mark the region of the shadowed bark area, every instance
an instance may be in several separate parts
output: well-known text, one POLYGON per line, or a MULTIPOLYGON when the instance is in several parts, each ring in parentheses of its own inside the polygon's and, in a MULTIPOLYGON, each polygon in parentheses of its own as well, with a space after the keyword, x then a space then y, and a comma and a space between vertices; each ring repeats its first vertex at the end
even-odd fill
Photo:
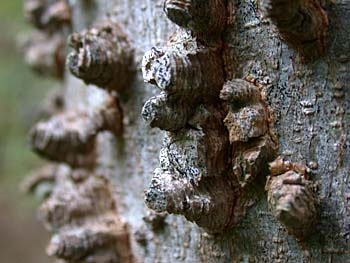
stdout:
MULTIPOLYGON (((169 103, 168 97, 159 94, 154 86, 145 83, 140 69, 129 83, 130 87, 119 94, 120 102, 124 115, 124 134, 118 138, 107 132, 96 133, 96 170, 103 171, 113 188, 113 195, 118 207, 118 215, 128 226, 134 262, 187 262, 348 262, 350 255, 348 240, 350 231, 349 187, 348 176, 350 165, 349 141, 350 105, 348 87, 350 64, 350 42, 349 27, 350 5, 348 1, 338 0, 325 3, 323 7, 328 16, 329 24, 327 43, 323 57, 316 56, 313 62, 305 62, 300 53, 282 39, 279 33, 260 7, 260 1, 226 0, 227 25, 223 28, 209 19, 208 25, 213 25, 220 30, 219 40, 208 41, 208 34, 201 31, 196 40, 221 59, 211 61, 219 64, 220 70, 206 68, 204 79, 216 84, 211 78, 222 71, 220 85, 227 84, 221 96, 232 101, 238 96, 249 106, 246 113, 240 109, 242 105, 234 105, 222 125, 227 127, 227 142, 250 137, 258 137, 251 144, 252 148, 275 147, 262 142, 268 129, 266 119, 268 115, 275 125, 279 147, 277 154, 292 162, 307 165, 310 171, 309 179, 315 185, 316 195, 301 201, 307 203, 314 198, 319 201, 317 221, 313 212, 306 224, 313 224, 314 233, 303 237, 303 241, 299 241, 292 235, 290 229, 303 229, 293 224, 278 222, 278 212, 269 210, 267 201, 268 197, 264 189, 266 178, 262 172, 246 193, 248 197, 244 206, 249 208, 241 220, 223 233, 212 235, 180 215, 159 215, 162 220, 150 219, 149 210, 144 201, 144 191, 151 182, 154 170, 160 166, 158 155, 164 154, 162 138, 166 132, 151 128, 141 117, 142 107, 148 99, 157 95, 153 108, 167 106, 159 115, 165 120, 180 118, 179 127, 167 122, 165 127, 172 132, 191 125, 190 117, 196 118, 192 111, 199 103, 210 101, 210 107, 220 110, 215 98, 219 101, 219 89, 213 88, 210 99, 205 97, 200 81, 186 92, 188 98, 169 103), (254 88, 249 87, 241 94, 236 94, 228 87, 228 81, 247 79, 262 91, 266 102, 262 103, 254 88), (245 126, 234 126, 232 119, 243 118, 252 113, 252 120, 259 122, 262 130, 247 132, 245 126), (160 222, 157 228, 149 222, 160 222), (239 137, 235 131, 243 131, 239 137), (245 96, 252 97, 247 102, 245 96)), ((186 20, 185 26, 198 28, 189 22, 196 13, 187 12, 188 3, 200 3, 200 1, 123 0, 95 1, 77 0, 72 7, 72 23, 73 31, 79 32, 109 15, 120 24, 134 50, 134 64, 141 69, 143 54, 156 46, 163 46, 178 51, 168 39, 177 31, 177 40, 190 32, 186 30, 181 31, 168 19, 163 9, 174 14, 174 20, 177 24, 178 14, 186 20), (174 6, 176 2, 186 4, 184 10, 174 6)), ((100 104, 102 95, 99 88, 85 84, 66 72, 65 79, 65 104, 68 111, 83 110, 100 104)), ((188 203, 175 201, 193 193, 191 182, 185 182, 186 189, 176 187, 167 190, 175 191, 174 199, 168 203, 174 211, 190 208, 184 216, 200 222, 205 201, 201 195, 195 196, 188 203)), ((197 143, 200 136, 180 136, 174 144, 181 160, 193 155, 190 145, 197 143)), ((203 189, 224 209, 228 209, 221 193, 228 194, 224 188, 232 182, 219 180, 212 183, 213 188, 203 189)), ((171 79, 152 74, 167 64, 166 60, 163 64, 158 61, 160 65, 148 77, 151 84, 157 83, 171 94, 171 79)), ((233 146, 233 157, 241 148, 249 156, 254 155, 239 143, 233 146)), ((211 214, 204 215, 214 223, 217 218, 216 207, 212 207, 211 214)), ((192 72, 182 71, 184 78, 175 81, 185 83, 192 72)), ((148 116, 144 109, 142 114, 155 123, 159 120, 154 115, 148 116)), ((168 51, 156 50, 154 56, 159 58, 168 51)), ((209 147, 207 155, 212 159, 215 167, 217 163, 209 147)), ((168 178, 171 184, 176 176, 166 177, 165 172, 157 175, 168 178)), ((293 194, 297 195, 308 182, 304 182, 293 194)), ((270 191, 285 187, 277 182, 270 191)), ((207 1, 221 6, 222 1, 207 1)), ((246 179, 243 174, 240 183, 244 184, 246 179)), ((241 167, 239 161, 231 166, 241 167)), ((200 24, 204 19, 195 20, 200 24)), ((191 42, 185 48, 190 49, 191 42)))

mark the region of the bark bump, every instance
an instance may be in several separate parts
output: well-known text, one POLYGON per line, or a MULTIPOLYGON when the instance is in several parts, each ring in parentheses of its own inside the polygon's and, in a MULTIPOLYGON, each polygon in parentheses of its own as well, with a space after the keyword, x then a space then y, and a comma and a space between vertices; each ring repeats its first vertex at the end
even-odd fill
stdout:
POLYGON ((307 175, 308 168, 300 164, 295 164, 285 161, 280 157, 270 164, 271 173, 266 184, 266 189, 268 193, 268 200, 269 206, 274 216, 284 224, 288 232, 300 240, 306 239, 314 227, 317 220, 318 208, 318 202, 316 198, 312 181, 308 180, 307 175))
POLYGON ((25 41, 22 46, 22 50, 24 54, 24 59, 26 63, 33 71, 42 76, 50 76, 59 79, 63 79, 63 77, 65 66, 65 39, 64 35, 60 33, 56 33, 48 34, 46 32, 38 31, 34 31, 25 41))
POLYGON ((229 138, 232 148, 232 169, 235 176, 242 186, 253 181, 262 174, 268 173, 268 162, 272 161, 276 156, 278 145, 270 110, 265 101, 261 90, 254 84, 246 80, 237 79, 226 82, 220 94, 220 98, 224 100, 229 109, 224 121, 225 125, 229 132, 229 138))
POLYGON ((260 176, 267 175, 268 162, 273 160, 277 147, 269 111, 258 88, 244 80, 234 80, 225 84, 224 64, 220 45, 201 41, 201 32, 205 23, 201 24, 206 18, 206 28, 214 24, 221 25, 222 13, 215 16, 208 15, 212 10, 217 11, 222 1, 207 1, 201 6, 197 1, 165 1, 165 12, 178 24, 193 31, 179 30, 170 40, 165 48, 153 48, 145 54, 142 64, 144 81, 156 86, 161 90, 160 94, 148 100, 143 107, 142 116, 150 125, 167 131, 160 154, 160 166, 156 168, 145 198, 148 207, 158 212, 165 212, 184 215, 187 219, 196 223, 210 233, 218 233, 235 225, 244 216, 246 209, 255 202, 245 194, 249 191, 247 184, 260 176))
POLYGON ((90 262, 124 262, 128 263, 133 262, 129 240, 129 236, 126 224, 118 216, 115 203, 108 180, 101 175, 82 169, 72 169, 67 166, 60 165, 56 172, 56 176, 55 185, 52 192, 39 209, 39 217, 43 222, 47 229, 54 234, 47 249, 48 255, 57 257, 62 259, 66 262, 77 262, 81 263, 90 262))
POLYGON ((181 31, 173 37, 168 46, 164 48, 153 48, 145 54, 142 64, 142 69, 145 82, 156 85, 162 91, 160 95, 154 97, 148 100, 145 104, 142 111, 142 115, 145 120, 149 122, 151 127, 157 127, 169 131, 176 131, 188 125, 190 118, 194 115, 196 106, 202 103, 217 100, 218 95, 223 83, 223 76, 222 61, 218 50, 208 48, 202 45, 195 39, 185 32, 181 31))
POLYGON ((110 20, 106 20, 99 23, 92 28, 78 33, 73 33, 69 38, 69 45, 74 49, 67 57, 67 65, 71 73, 82 80, 87 84, 92 84, 109 91, 121 91, 127 88, 130 84, 133 67, 133 53, 126 35, 117 23, 110 20))
POLYGON ((267 15, 277 27, 283 39, 300 53, 301 57, 306 60, 312 60, 324 54, 326 46, 326 36, 328 28, 328 17, 319 0, 295 0, 291 1, 285 0, 265 0, 263 3, 263 7, 267 15))
POLYGON ((166 0, 164 3, 164 10, 167 16, 171 21, 184 28, 187 28, 193 31, 198 38, 208 43, 220 40, 221 34, 225 27, 227 18, 226 17, 226 4, 224 0, 210 0, 206 1, 198 0, 166 0))
POLYGON ((32 149, 40 155, 50 160, 58 162, 64 162, 69 164, 74 167, 79 166, 87 166, 92 167, 95 163, 95 139, 98 132, 105 131, 109 131, 117 135, 122 135, 122 112, 117 99, 110 95, 103 105, 95 109, 83 111, 65 111, 56 115, 45 121, 41 121, 32 128, 30 134, 30 142, 32 149))
POLYGON ((71 8, 67 0, 24 0, 24 8, 25 16, 29 22, 39 29, 43 30, 54 31, 65 26, 70 25, 71 21, 71 8))

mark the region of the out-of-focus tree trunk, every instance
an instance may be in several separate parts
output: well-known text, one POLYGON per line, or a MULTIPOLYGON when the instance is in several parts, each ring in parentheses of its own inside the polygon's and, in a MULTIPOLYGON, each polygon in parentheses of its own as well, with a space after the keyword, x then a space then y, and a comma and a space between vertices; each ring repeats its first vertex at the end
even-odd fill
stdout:
MULTIPOLYGON (((349 138, 350 110, 349 82, 350 60, 350 1, 339 0, 323 3, 329 19, 329 26, 325 56, 310 62, 302 61, 296 51, 281 39, 276 29, 263 14, 260 1, 248 0, 227 0, 227 17, 232 23, 228 23, 222 35, 225 63, 221 66, 225 71, 225 80, 249 78, 265 87, 267 100, 274 113, 279 146, 278 154, 291 161, 308 165, 312 172, 312 180, 318 184, 317 197, 320 202, 318 221, 313 227, 316 233, 299 243, 272 214, 267 207, 267 198, 262 182, 255 189, 258 200, 247 212, 244 218, 231 229, 213 235, 178 215, 166 215, 164 226, 158 226, 163 216, 153 214, 144 203, 144 193, 151 181, 154 169, 159 166, 159 154, 165 132, 158 129, 152 129, 141 119, 141 110, 146 100, 158 93, 154 87, 144 83, 141 72, 141 63, 144 53, 154 46, 164 46, 171 35, 179 28, 167 18, 163 11, 163 0, 76 0, 70 2, 72 9, 72 30, 76 32, 92 27, 94 23, 109 16, 120 23, 134 50, 135 74, 127 90, 120 93, 119 97, 124 114, 124 134, 116 137, 107 132, 98 134, 98 162, 96 170, 106 175, 112 186, 112 191, 118 213, 118 218, 126 223, 130 240, 132 259, 126 257, 125 262, 198 262, 350 262, 350 211, 349 207, 350 193, 350 142, 349 138)), ((64 75, 64 95, 67 110, 86 109, 94 106, 106 93, 98 88, 89 86, 66 71, 64 75)))

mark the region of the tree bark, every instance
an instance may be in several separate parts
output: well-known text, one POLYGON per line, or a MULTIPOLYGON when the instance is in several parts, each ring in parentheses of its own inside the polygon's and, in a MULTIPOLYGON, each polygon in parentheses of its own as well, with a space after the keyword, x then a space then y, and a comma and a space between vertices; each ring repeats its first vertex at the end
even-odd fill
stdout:
MULTIPOLYGON (((248 78, 265 90, 266 100, 274 115, 279 147, 277 154, 292 162, 306 164, 311 170, 311 180, 317 184, 316 196, 320 204, 316 223, 312 227, 314 231, 304 241, 299 241, 287 232, 286 227, 274 217, 267 204, 267 195, 264 190, 265 177, 255 183, 254 192, 257 202, 247 210, 243 219, 222 233, 210 234, 181 215, 163 214, 157 215, 146 206, 144 193, 151 181, 154 169, 159 166, 159 154, 165 132, 150 126, 141 119, 142 106, 148 99, 157 94, 156 89, 142 80, 141 63, 144 53, 154 46, 165 46, 170 36, 180 29, 168 19, 163 11, 163 0, 120 0, 92 1, 72 0, 72 31, 78 32, 109 16, 120 24, 134 50, 134 73, 129 87, 118 94, 123 110, 124 131, 122 136, 115 136, 107 132, 102 132, 97 135, 98 148, 97 152, 98 162, 96 169, 106 175, 112 186, 113 195, 120 219, 126 223, 131 245, 131 252, 134 262, 290 262, 350 262, 350 217, 349 201, 350 141, 349 137, 350 111, 350 98, 347 92, 350 66, 350 2, 342 0, 328 1, 322 4, 328 16, 329 24, 325 54, 310 61, 303 60, 299 52, 282 39, 276 27, 264 14, 260 1, 248 0, 226 0, 227 25, 221 35, 222 47, 222 67, 225 77, 224 81, 248 78)), ((99 88, 85 84, 66 71, 64 79, 64 94, 67 110, 82 110, 93 107, 108 93, 99 88)))

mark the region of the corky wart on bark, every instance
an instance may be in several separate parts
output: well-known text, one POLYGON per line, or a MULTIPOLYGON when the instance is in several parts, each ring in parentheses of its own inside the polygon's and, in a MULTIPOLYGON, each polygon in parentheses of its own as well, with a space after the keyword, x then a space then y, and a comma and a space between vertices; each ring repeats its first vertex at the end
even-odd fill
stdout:
POLYGON ((152 98, 145 103, 142 113, 143 118, 150 123, 150 127, 158 127, 168 131, 160 155, 160 167, 156 169, 152 182, 146 194, 146 202, 149 207, 159 212, 166 212, 184 215, 188 220, 193 221, 210 232, 219 232, 232 225, 233 221, 231 215, 239 192, 233 186, 229 177, 222 178, 226 173, 229 156, 229 142, 226 129, 223 124, 224 112, 219 103, 219 93, 224 82, 223 63, 218 49, 203 46, 185 30, 174 35, 166 48, 153 48, 145 54, 142 65, 144 81, 155 85, 161 90, 161 94, 152 98), (213 214, 218 214, 214 219, 213 214))
POLYGON ((24 9, 27 20, 40 30, 51 31, 55 31, 63 27, 63 26, 70 25, 71 21, 71 8, 69 4, 68 0, 24 0, 24 9))
POLYGON ((133 263, 133 258, 130 249, 129 236, 127 230, 126 225, 117 218, 110 216, 110 217, 79 227, 75 227, 69 230, 60 231, 53 236, 46 250, 48 255, 57 257, 65 260, 68 262, 78 262, 82 263, 95 262, 111 263, 118 262, 133 263))
POLYGON ((149 189, 146 194, 146 202, 148 206, 158 212, 165 212, 176 214, 182 214, 190 221, 192 221, 210 233, 217 233, 231 227, 240 219, 237 215, 241 216, 245 212, 233 213, 238 208, 244 210, 244 206, 235 206, 238 201, 240 189, 234 183, 230 177, 210 177, 202 179, 200 185, 196 186, 190 179, 181 177, 174 171, 170 172, 157 167, 154 173, 149 189))
POLYGON ((71 7, 68 0, 24 0, 24 10, 26 18, 32 25, 38 29, 27 39, 23 45, 25 61, 34 71, 43 76, 48 76, 63 79, 65 68, 65 43, 68 31, 70 30, 71 20, 71 7))
POLYGON ((320 0, 297 0, 293 1, 285 0, 263 0, 263 7, 267 15, 277 27, 283 39, 300 53, 301 57, 307 61, 318 57, 324 54, 326 46, 326 36, 328 28, 328 17, 326 12, 323 8, 320 0))
POLYGON ((22 47, 25 61, 34 71, 40 75, 44 76, 48 76, 60 79, 63 79, 63 77, 65 66, 65 36, 61 33, 57 33, 49 34, 39 31, 34 31, 30 36, 25 42, 22 47))
POLYGON ((156 85, 162 92, 161 94, 152 98, 146 102, 142 111, 142 115, 145 120, 150 123, 151 127, 157 127, 169 131, 176 131, 186 126, 193 115, 197 106, 203 103, 212 103, 218 100, 218 95, 224 81, 223 77, 222 60, 218 50, 214 49, 210 49, 202 45, 195 39, 185 32, 182 32, 175 35, 166 48, 153 48, 145 54, 142 63, 142 71, 145 82, 156 85))
POLYGON ((300 164, 295 164, 285 161, 280 157, 270 164, 271 173, 266 184, 266 189, 268 193, 268 200, 269 206, 274 216, 284 224, 288 232, 300 240, 306 239, 310 233, 314 228, 317 221, 318 207, 318 203, 313 186, 313 182, 307 179, 307 167, 300 164))
POLYGON ((231 227, 243 217, 248 203, 252 204, 254 200, 249 200, 245 196, 245 190, 249 191, 249 186, 259 177, 264 177, 268 172, 268 162, 274 159, 277 148, 277 144, 269 109, 264 101, 260 89, 253 84, 244 80, 236 79, 225 83, 220 95, 221 99, 225 101, 228 113, 220 109, 220 104, 202 104, 196 107, 196 112, 189 121, 189 126, 175 132, 167 133, 160 155, 160 167, 156 169, 150 186, 146 194, 146 202, 149 207, 157 211, 184 215, 189 220, 195 222, 209 232, 216 233, 231 227), (225 121, 226 128, 222 123, 227 114, 225 121))
POLYGON ((133 257, 131 253, 128 230, 126 225, 118 216, 115 203, 108 180, 101 175, 95 174, 83 169, 78 170, 74 170, 66 166, 60 165, 56 171, 56 183, 50 196, 41 206, 39 212, 39 216, 49 230, 54 234, 47 249, 47 253, 51 256, 55 256, 68 262, 125 262, 129 263, 133 262, 133 257))
POLYGON ((229 137, 232 148, 232 170, 234 175, 243 186, 253 181, 260 176, 268 173, 268 162, 272 161, 276 156, 278 145, 270 110, 263 98, 261 90, 254 84, 242 79, 236 79, 226 82, 220 94, 220 98, 225 101, 229 109, 224 122, 229 132, 229 137))
POLYGON ((210 233, 217 233, 231 227, 243 217, 247 207, 253 203, 253 199, 244 195, 249 183, 258 177, 267 174, 268 161, 272 161, 277 147, 269 112, 259 89, 246 81, 236 80, 224 84, 224 64, 219 43, 205 41, 205 35, 215 39, 210 33, 213 28, 219 33, 225 23, 222 18, 226 12, 214 15, 223 5, 223 1, 165 1, 165 10, 170 18, 183 27, 190 28, 193 32, 182 30, 172 37, 166 48, 152 48, 143 58, 142 69, 145 82, 155 85, 161 90, 161 94, 152 98, 145 103, 142 113, 143 118, 150 123, 150 127, 158 127, 167 131, 160 155, 160 167, 155 170, 151 183, 146 193, 146 205, 158 212, 166 212, 184 215, 187 219, 196 223, 210 233))
POLYGON ((56 177, 58 169, 58 165, 54 164, 47 164, 35 170, 30 172, 24 179, 21 183, 21 190, 26 193, 32 193, 36 196, 42 199, 48 198, 51 194, 54 188, 56 181, 56 177))
POLYGON ((128 87, 132 78, 133 64, 133 51, 126 35, 118 24, 110 20, 105 20, 92 28, 78 33, 73 33, 69 39, 69 45, 74 49, 67 57, 67 65, 71 73, 82 80, 87 84, 92 84, 110 91, 116 91, 120 92, 128 87))
POLYGON ((110 191, 107 180, 96 176, 84 170, 80 171, 70 169, 62 166, 58 173, 54 189, 51 195, 41 206, 39 210, 39 217, 44 223, 49 230, 54 231, 63 227, 68 224, 78 224, 86 219, 86 217, 97 216, 115 209, 115 204, 110 191), (78 181, 74 181, 73 174, 78 172, 86 174, 84 180, 78 181))
POLYGON ((193 31, 196 36, 208 44, 219 41, 221 34, 225 27, 227 18, 226 15, 226 1, 222 0, 209 0, 205 1, 201 0, 164 0, 164 10, 167 16, 171 21, 184 28, 187 28, 193 31))
POLYGON ((49 120, 39 122, 31 129, 30 136, 30 143, 33 150, 40 155, 50 160, 58 162, 64 162, 74 167, 81 166, 94 166, 95 162, 95 139, 97 134, 102 131, 109 131, 117 135, 122 134, 122 112, 118 101, 114 96, 109 96, 106 100, 103 105, 95 109, 83 111, 66 111, 53 116, 49 120))

